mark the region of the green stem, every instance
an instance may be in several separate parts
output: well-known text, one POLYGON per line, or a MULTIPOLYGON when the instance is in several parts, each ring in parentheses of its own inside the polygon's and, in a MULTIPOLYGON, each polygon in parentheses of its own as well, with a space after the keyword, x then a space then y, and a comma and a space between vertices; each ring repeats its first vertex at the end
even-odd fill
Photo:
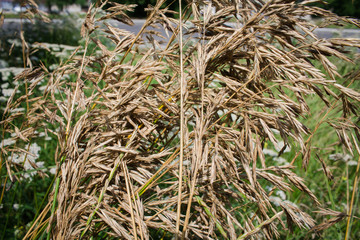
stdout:
POLYGON ((329 182, 329 181, 326 177, 326 184, 329 196, 330 201, 332 206, 332 209, 335 209, 335 204, 332 193, 331 188, 329 182))
POLYGON ((227 235, 225 231, 218 220, 215 217, 211 212, 209 208, 206 204, 199 196, 195 196, 196 199, 199 205, 201 205, 204 209, 206 213, 215 223, 216 227, 219 231, 224 238, 225 236, 225 239, 228 239, 227 235))
MULTIPOLYGON (((59 189, 60 181, 60 177, 59 173, 60 171, 59 169, 58 175, 56 179, 56 183, 54 196, 53 201, 51 212, 51 217, 53 217, 55 213, 57 197, 59 189)), ((51 232, 51 221, 49 221, 50 226, 47 235, 47 240, 51 239, 50 238, 51 232)), ((59 166, 61 166, 61 165, 65 159, 65 154, 61 159, 59 166)))
MULTIPOLYGON (((80 239, 83 237, 89 228, 90 225, 93 219, 99 208, 102 201, 107 188, 113 177, 124 155, 124 153, 121 153, 119 156, 118 161, 115 165, 110 174, 104 186, 98 199, 96 208, 94 210, 89 217, 87 221, 86 226, 82 233, 81 234, 80 239)), ((128 143, 126 146, 130 145, 129 144, 129 141, 128 143)))
POLYGON ((18 185, 18 182, 14 183, 16 184, 15 189, 13 195, 12 202, 11 200, 11 205, 9 207, 10 210, 9 211, 7 214, 6 219, 6 223, 5 221, 3 232, 2 230, 2 235, 1 240, 3 240, 5 236, 8 222, 10 213, 13 209, 13 205, 14 203, 15 197, 19 183, 18 185))
MULTIPOLYGON (((53 203, 51 211, 51 216, 54 216, 55 211, 56 207, 56 201, 58 193, 60 181, 60 176, 58 176, 56 180, 55 194, 54 195, 53 203)), ((50 239, 51 228, 50 227, 47 235, 47 240, 51 240, 50 239)), ((48 223, 51 224, 51 222, 48 223)))

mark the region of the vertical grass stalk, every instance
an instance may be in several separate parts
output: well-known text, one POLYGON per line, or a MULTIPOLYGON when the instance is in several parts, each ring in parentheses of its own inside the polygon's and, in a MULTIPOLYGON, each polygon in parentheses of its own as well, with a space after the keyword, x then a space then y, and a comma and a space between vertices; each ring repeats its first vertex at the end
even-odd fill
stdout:
POLYGON ((184 93, 184 80, 183 57, 183 40, 182 17, 182 7, 181 0, 179 0, 179 46, 180 68, 180 153, 179 170, 178 195, 177 208, 176 231, 176 239, 178 239, 180 234, 181 209, 182 193, 182 179, 183 169, 184 147, 184 93))

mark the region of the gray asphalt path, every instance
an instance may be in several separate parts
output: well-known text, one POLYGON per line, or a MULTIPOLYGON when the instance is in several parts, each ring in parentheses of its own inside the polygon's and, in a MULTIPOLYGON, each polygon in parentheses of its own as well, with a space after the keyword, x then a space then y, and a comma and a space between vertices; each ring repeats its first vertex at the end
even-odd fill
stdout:
MULTIPOLYGON (((325 38, 327 39, 336 37, 355 38, 360 38, 360 29, 344 29, 324 28, 319 28, 313 31, 319 38, 325 38)), ((20 28, 20 19, 4 19, 4 24, 0 30, 0 34, 14 34, 15 32, 19 32, 20 28)), ((135 25, 131 26, 115 21, 110 21, 111 25, 113 25, 117 27, 122 28, 128 31, 135 33, 135 34, 139 32, 145 21, 146 20, 140 19, 133 20, 134 24, 135 25)), ((165 31, 161 28, 157 29, 152 29, 159 31, 162 35, 166 36, 165 31)), ((62 20, 54 20, 54 24, 60 23, 62 20)), ((29 22, 28 20, 24 22, 29 22)))
MULTIPOLYGON (((319 28, 314 30, 314 34, 320 38, 324 38, 327 39, 336 37, 353 38, 360 38, 360 29, 348 29, 328 28, 319 28)), ((111 23, 120 28, 121 28, 125 29, 134 33, 138 33, 143 25, 145 21, 146 20, 139 19, 135 19, 134 22, 134 26, 129 26, 125 24, 114 21, 111 21, 111 23)), ((166 33, 161 29, 156 29, 165 35, 164 34, 166 33)), ((228 25, 232 25, 231 23, 228 25)))

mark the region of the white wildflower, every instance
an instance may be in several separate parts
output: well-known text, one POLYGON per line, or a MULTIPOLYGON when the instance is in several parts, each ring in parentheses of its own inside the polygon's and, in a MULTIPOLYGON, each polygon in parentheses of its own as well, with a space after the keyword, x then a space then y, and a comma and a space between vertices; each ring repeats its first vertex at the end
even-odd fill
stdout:
POLYGON ((278 190, 277 192, 276 190, 276 195, 278 195, 282 200, 286 200, 286 195, 284 191, 280 190, 278 190))
POLYGON ((63 59, 68 57, 70 55, 65 51, 61 51, 63 52, 58 52, 54 54, 55 56, 59 58, 63 58, 63 59))
POLYGON ((337 161, 342 160, 342 161, 346 162, 352 159, 352 156, 348 154, 335 153, 337 154, 333 154, 329 155, 329 159, 335 161, 337 161))
POLYGON ((5 97, 10 97, 13 93, 15 89, 3 89, 2 92, 5 97))
MULTIPOLYGON (((279 141, 275 146, 276 151, 278 151, 278 152, 284 147, 285 143, 283 141, 279 141)), ((290 150, 291 150, 289 146, 286 146, 285 150, 283 151, 286 152, 290 152, 290 150)))
POLYGON ((53 64, 49 66, 49 70, 53 70, 57 68, 58 66, 58 64, 53 64))
POLYGON ((275 206, 280 206, 281 202, 282 202, 281 198, 274 196, 270 196, 269 199, 275 206))
POLYGON ((195 126, 197 124, 193 121, 188 121, 187 124, 191 126, 195 126))
POLYGON ((96 56, 102 56, 102 50, 96 50, 95 53, 96 56))
POLYGON ((25 179, 29 179, 30 178, 31 180, 31 174, 27 173, 26 172, 23 176, 25 179))
POLYGON ((51 50, 55 52, 60 51, 60 47, 57 45, 53 44, 49 44, 48 47, 52 49, 51 50))
POLYGON ((266 155, 273 157, 275 157, 279 154, 273 150, 265 148, 264 150, 263 148, 263 153, 266 155))
POLYGON ((37 162, 36 165, 40 168, 44 168, 45 162, 41 161, 39 162, 37 162))
POLYGON ((10 111, 11 113, 20 112, 24 112, 25 110, 25 108, 14 108, 16 109, 11 109, 10 111))
POLYGON ((287 160, 281 157, 274 157, 273 160, 280 164, 284 165, 288 163, 287 160))
POLYGON ((19 204, 13 204, 13 206, 14 210, 18 210, 19 208, 19 204))
POLYGON ((4 68, 8 67, 8 63, 4 60, 0 59, 0 68, 4 68))
POLYGON ((185 160, 184 162, 183 160, 183 165, 186 166, 190 166, 191 163, 190 160, 185 160))
POLYGON ((357 166, 358 163, 355 161, 349 161, 348 160, 347 165, 352 166, 357 166))
POLYGON ((9 87, 9 83, 5 83, 0 86, 2 87, 0 88, 5 89, 9 87))
POLYGON ((271 127, 271 131, 276 135, 280 134, 280 131, 276 129, 272 128, 271 127))
POLYGON ((17 38, 15 39, 10 39, 8 40, 10 44, 14 44, 14 46, 19 47, 23 46, 22 45, 22 42, 17 38))
POLYGON ((49 169, 49 172, 54 175, 56 174, 56 167, 53 167, 49 169))
POLYGON ((224 110, 218 110, 217 112, 219 116, 221 116, 225 115, 228 111, 227 109, 222 109, 224 110))
POLYGON ((286 203, 295 207, 298 208, 298 206, 294 203, 290 201, 286 200, 283 202, 286 203))
POLYGON ((45 84, 44 86, 40 86, 39 89, 40 91, 44 91, 45 90, 47 86, 45 84))
POLYGON ((7 139, 3 139, 5 140, 1 141, 1 146, 0 144, 1 148, 3 146, 7 146, 11 145, 15 143, 15 140, 11 138, 7 139))
POLYGON ((36 86, 37 85, 40 85, 41 84, 41 80, 38 79, 42 78, 41 75, 40 77, 31 79, 29 82, 32 83, 37 82, 36 86))
MULTIPOLYGON (((41 150, 40 146, 37 145, 37 143, 34 143, 30 145, 29 150, 29 154, 23 153, 24 152, 20 153, 21 154, 16 153, 11 156, 9 156, 9 160, 12 160, 12 162, 20 164, 24 164, 24 169, 25 171, 29 171, 34 169, 30 163, 30 161, 36 164, 40 168, 44 167, 44 162, 36 162, 37 158, 38 160, 40 150, 41 150)), ((32 171, 32 172, 26 173, 22 176, 27 179, 28 179, 35 175, 36 175, 36 171, 32 171)))
POLYGON ((68 75, 63 75, 61 79, 62 80, 70 80, 70 76, 68 75))
POLYGON ((40 153, 41 147, 36 143, 34 143, 30 145, 30 147, 29 152, 37 156, 39 156, 39 151, 40 153))
POLYGON ((233 122, 234 121, 235 122, 237 118, 238 117, 234 114, 231 114, 231 118, 233 122))
POLYGON ((27 155, 27 158, 24 164, 24 169, 27 170, 32 170, 33 168, 30 163, 29 158, 33 158, 32 157, 31 155, 27 155))
POLYGON ((11 156, 9 156, 9 160, 12 160, 12 162, 17 163, 19 164, 23 162, 24 158, 24 155, 22 154, 18 154, 16 153, 11 156))
MULTIPOLYGON (((9 76, 10 78, 11 73, 15 75, 15 76, 22 72, 23 72, 24 68, 10 67, 6 68, 4 68, 0 69, 0 72, 2 76, 3 81, 4 80, 8 80, 9 76)), ((15 84, 18 82, 14 82, 15 84)))

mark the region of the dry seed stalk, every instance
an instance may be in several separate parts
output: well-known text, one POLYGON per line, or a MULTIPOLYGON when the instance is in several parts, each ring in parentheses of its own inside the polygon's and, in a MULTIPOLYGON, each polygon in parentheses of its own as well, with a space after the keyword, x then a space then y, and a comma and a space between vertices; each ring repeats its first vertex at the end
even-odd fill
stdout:
MULTIPOLYGON (((295 141, 300 147, 299 155, 310 156, 310 142, 303 139, 304 135, 312 137, 317 128, 311 132, 300 120, 310 112, 305 97, 314 94, 330 108, 327 118, 340 100, 343 104, 343 120, 332 124, 350 152, 355 139, 347 137, 349 131, 359 131, 351 120, 360 99, 359 93, 336 83, 337 70, 327 57, 331 55, 348 62, 350 58, 345 53, 348 47, 360 47, 359 39, 318 39, 312 32, 315 27, 301 16, 317 14, 330 24, 334 20, 355 23, 347 18, 338 17, 327 11, 292 1, 279 0, 267 1, 238 1, 230 2, 221 0, 212 2, 192 1, 190 11, 193 18, 187 22, 180 11, 180 20, 168 17, 170 10, 162 7, 163 0, 149 8, 149 17, 139 33, 135 35, 103 21, 113 18, 124 22, 132 23, 125 13, 134 7, 115 3, 100 17, 89 11, 82 30, 83 35, 96 45, 97 53, 92 55, 76 54, 52 73, 45 73, 41 77, 50 81, 40 103, 31 100, 36 98, 30 90, 27 95, 31 110, 26 116, 31 123, 52 120, 54 129, 60 125, 62 130, 58 132, 59 145, 64 156, 53 197, 52 220, 45 220, 46 211, 38 217, 40 226, 49 221, 52 237, 61 239, 90 238, 103 231, 122 239, 150 239, 149 229, 156 229, 188 239, 208 237, 238 239, 263 236, 268 239, 278 237, 277 222, 282 224, 284 212, 290 228, 293 223, 302 228, 314 227, 314 220, 298 207, 282 201, 278 207, 270 197, 275 187, 289 192, 293 186, 308 194, 315 203, 320 203, 291 165, 273 166, 264 156, 263 145, 270 141, 276 144, 281 138, 286 146, 295 141), (147 30, 157 24, 175 35, 181 35, 177 44, 172 36, 165 48, 154 36, 162 34, 147 30), (327 76, 310 63, 316 60, 324 66, 327 76), (188 38, 183 39, 182 24, 187 27, 188 38), (186 216, 181 215, 182 203, 187 203, 186 216), (62 79, 64 75, 77 77, 73 82, 62 79), (58 94, 56 90, 66 93, 66 97, 58 94), (244 208, 252 213, 250 218, 244 208), (148 42, 148 50, 142 50, 148 42), (201 16, 200 5, 204 6, 201 16)), ((27 237, 36 236, 42 229, 38 227, 27 237)), ((3 121, 10 122, 16 115, 11 114, 3 121)), ((303 162, 305 168, 309 161, 307 157, 303 162)), ((106 1, 98 5, 104 8, 106 1)), ((15 131, 9 124, 9 132, 15 131)), ((319 125, 326 121, 320 120, 319 125)))
POLYGON ((181 1, 179 1, 179 17, 180 15, 179 24, 179 41, 180 63, 180 117, 180 151, 179 172, 178 197, 177 210, 176 233, 176 238, 177 240, 180 235, 180 231, 181 212, 182 190, 183 169, 184 149, 184 113, 184 90, 185 92, 184 85, 184 80, 183 57, 183 39, 182 12, 182 8, 181 1))

